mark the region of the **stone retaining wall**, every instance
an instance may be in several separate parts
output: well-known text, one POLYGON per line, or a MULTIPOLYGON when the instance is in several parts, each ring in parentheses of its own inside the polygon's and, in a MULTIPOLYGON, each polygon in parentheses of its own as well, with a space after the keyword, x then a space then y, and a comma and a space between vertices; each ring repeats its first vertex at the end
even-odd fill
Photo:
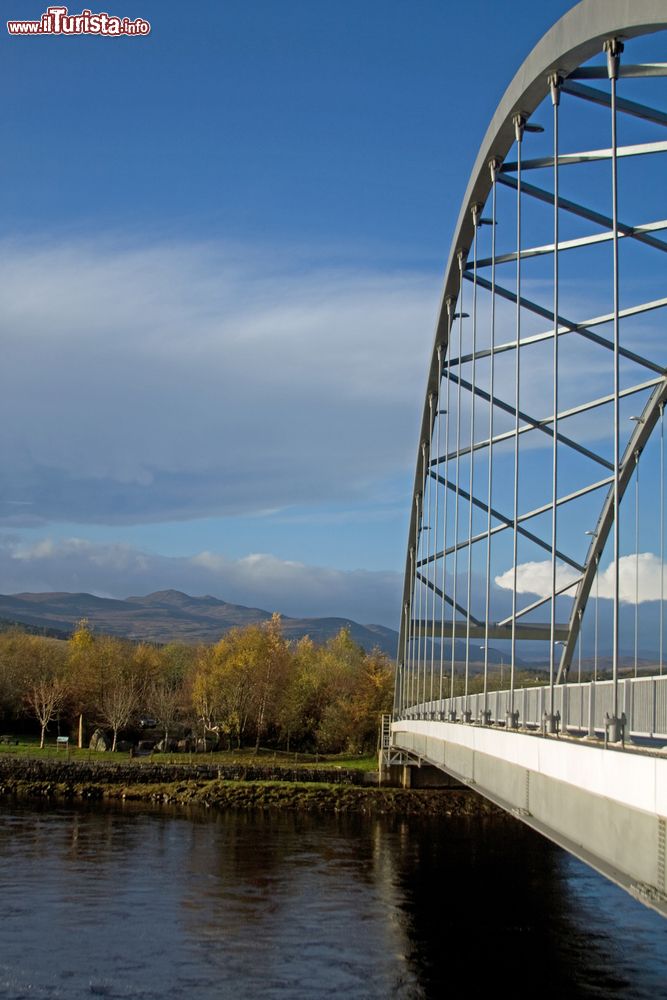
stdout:
POLYGON ((317 769, 267 765, 211 764, 162 764, 153 762, 119 763, 108 761, 91 762, 47 760, 36 760, 7 756, 0 759, 0 780, 39 782, 45 781, 74 784, 92 783, 99 784, 158 784, 194 780, 202 781, 219 780, 252 781, 321 782, 351 785, 366 784, 365 772, 340 768, 317 769))

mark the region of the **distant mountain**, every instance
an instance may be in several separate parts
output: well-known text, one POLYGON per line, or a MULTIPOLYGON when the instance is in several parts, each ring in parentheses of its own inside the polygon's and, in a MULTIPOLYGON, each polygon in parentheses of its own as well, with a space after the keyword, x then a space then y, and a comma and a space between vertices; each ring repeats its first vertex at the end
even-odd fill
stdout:
MULTIPOLYGON (((264 622, 271 618, 271 612, 229 603, 211 596, 193 597, 175 590, 164 590, 144 596, 133 596, 123 600, 97 597, 86 593, 22 593, 11 595, 0 595, 0 618, 29 626, 32 630, 69 633, 81 618, 86 618, 95 631, 125 638, 163 643, 174 641, 189 642, 215 642, 230 628, 264 622)), ((378 625, 362 625, 345 618, 293 618, 282 616, 284 635, 291 640, 307 635, 320 644, 335 635, 344 627, 349 628, 352 639, 368 651, 376 646, 393 658, 396 654, 398 634, 391 629, 378 625)))
POLYGON ((67 640, 70 636, 71 632, 50 627, 43 627, 31 625, 21 622, 0 618, 0 633, 12 630, 18 627, 24 632, 32 635, 36 635, 61 640, 67 640))

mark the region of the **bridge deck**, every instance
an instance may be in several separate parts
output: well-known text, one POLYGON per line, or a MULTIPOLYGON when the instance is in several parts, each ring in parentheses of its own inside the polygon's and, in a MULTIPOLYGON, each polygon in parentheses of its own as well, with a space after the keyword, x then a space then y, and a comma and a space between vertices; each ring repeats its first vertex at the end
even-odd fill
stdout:
POLYGON ((616 882, 643 902, 667 916, 666 847, 667 821, 667 754, 633 752, 572 740, 564 740, 532 733, 452 722, 402 719, 391 724, 391 746, 415 755, 466 783, 616 882))

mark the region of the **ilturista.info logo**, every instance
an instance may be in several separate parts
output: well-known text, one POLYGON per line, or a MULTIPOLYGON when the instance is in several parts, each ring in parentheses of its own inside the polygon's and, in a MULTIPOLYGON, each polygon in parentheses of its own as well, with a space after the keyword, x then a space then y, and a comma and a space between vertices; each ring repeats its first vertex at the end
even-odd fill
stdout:
POLYGON ((8 34, 17 36, 36 35, 75 35, 88 34, 109 37, 144 36, 150 33, 151 27, 149 22, 141 18, 133 19, 111 15, 105 12, 95 13, 88 9, 84 9, 78 14, 70 14, 66 6, 49 6, 38 21, 31 20, 7 21, 8 34))

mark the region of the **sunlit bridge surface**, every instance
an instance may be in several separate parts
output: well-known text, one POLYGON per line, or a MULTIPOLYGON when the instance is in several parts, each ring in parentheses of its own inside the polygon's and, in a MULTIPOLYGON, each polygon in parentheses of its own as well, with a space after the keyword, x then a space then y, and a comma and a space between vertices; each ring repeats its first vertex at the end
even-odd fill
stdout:
POLYGON ((665 407, 667 385, 667 12, 662 1, 584 0, 557 24, 531 52, 499 104, 475 162, 452 244, 427 384, 409 531, 393 722, 386 750, 445 768, 479 789, 665 913, 667 778, 667 671, 665 667, 665 407), (535 666, 543 670, 542 684, 535 686, 535 666))

